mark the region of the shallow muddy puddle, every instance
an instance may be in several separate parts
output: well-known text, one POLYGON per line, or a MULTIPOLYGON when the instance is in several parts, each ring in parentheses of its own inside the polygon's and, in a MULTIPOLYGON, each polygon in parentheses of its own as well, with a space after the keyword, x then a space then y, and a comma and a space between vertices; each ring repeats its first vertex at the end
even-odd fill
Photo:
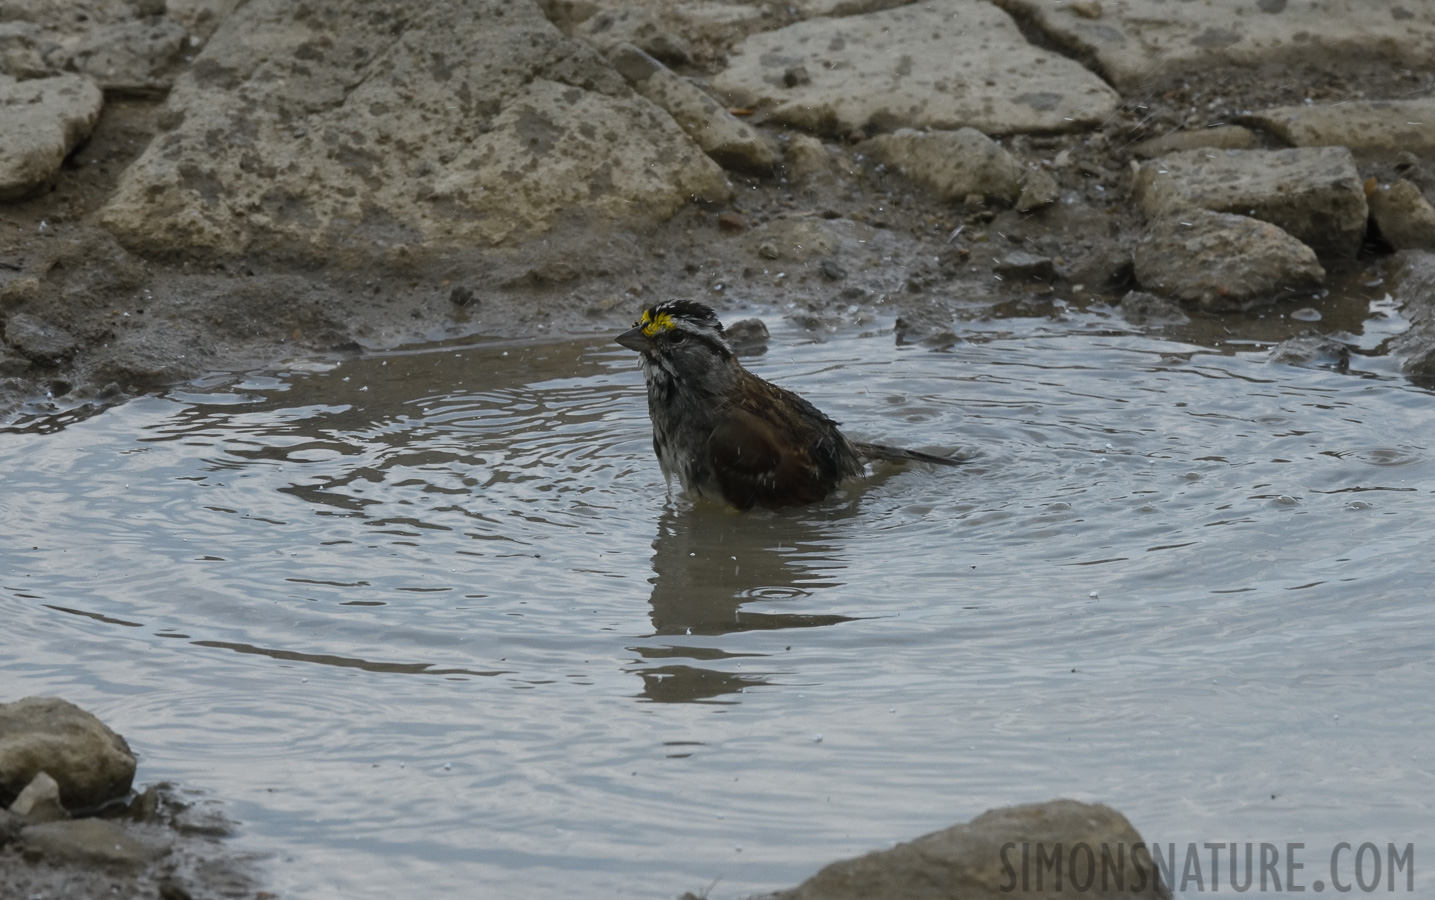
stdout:
POLYGON ((856 437, 977 455, 958 470, 881 468, 830 502, 796 511, 740 515, 669 499, 654 458, 636 359, 602 337, 556 344, 430 347, 320 364, 137 400, 95 415, 23 416, 0 435, 0 609, 8 637, 0 664, 6 696, 62 694, 127 735, 141 758, 139 780, 173 779, 218 798, 243 825, 235 846, 264 853, 281 897, 566 896, 672 897, 688 890, 723 899, 794 884, 823 864, 966 820, 990 807, 1065 797, 1105 802, 1126 814, 1149 841, 1305 843, 1307 886, 1338 842, 1431 843, 1434 530, 1433 396, 1395 376, 1383 358, 1354 358, 1352 375, 1266 363, 1264 352, 1227 353, 1120 331, 1115 320, 1085 314, 972 325, 950 351, 893 346, 889 321, 815 342, 776 321, 771 349, 748 366, 812 399, 856 437))

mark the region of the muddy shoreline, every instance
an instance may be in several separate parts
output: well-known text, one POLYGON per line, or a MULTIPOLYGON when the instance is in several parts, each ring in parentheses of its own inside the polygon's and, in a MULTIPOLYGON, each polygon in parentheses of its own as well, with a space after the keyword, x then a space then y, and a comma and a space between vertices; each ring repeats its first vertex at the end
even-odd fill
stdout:
MULTIPOLYGON (((91 138, 69 156, 51 192, 0 208, 0 312, 40 323, 54 335, 42 353, 7 347, 0 361, 0 413, 43 412, 89 404, 105 404, 208 374, 244 371, 290 358, 354 353, 465 335, 530 340, 617 331, 646 303, 673 296, 700 297, 720 309, 791 317, 816 331, 898 320, 896 340, 942 344, 960 338, 962 318, 1060 314, 1062 307, 1117 306, 1136 283, 1130 261, 1146 219, 1129 199, 1140 142, 1228 119, 1223 111, 1291 101, 1296 83, 1325 101, 1426 91, 1435 75, 1361 68, 1294 81, 1284 72, 1228 71, 1151 87, 1100 128, 1083 134, 1009 136, 1000 143, 1019 158, 1063 162, 1053 169, 1062 201, 1020 213, 1001 203, 949 201, 864 154, 861 142, 827 141, 827 161, 782 162, 768 177, 729 172, 734 197, 726 203, 693 203, 654 229, 603 231, 568 222, 521 246, 449 252, 408 264, 382 260, 359 271, 266 252, 225 260, 179 245, 161 256, 132 253, 95 219, 124 171, 163 127, 164 101, 124 96, 108 101, 91 138), (1039 261, 1025 269, 1007 258, 1024 252, 1039 261), (1193 122, 1190 109, 1216 109, 1193 122)), ((1187 309, 1187 323, 1167 325, 1172 337, 1212 347, 1224 340, 1273 344, 1304 332, 1358 331, 1371 283, 1381 280, 1391 247, 1372 234, 1357 259, 1326 260, 1327 288, 1291 290, 1245 309, 1187 309), (1328 326, 1291 321, 1286 312, 1323 304, 1328 326)), ((1426 161, 1394 158, 1362 162, 1371 178, 1432 181, 1426 161)), ((794 139, 786 129, 764 126, 779 146, 794 139)))

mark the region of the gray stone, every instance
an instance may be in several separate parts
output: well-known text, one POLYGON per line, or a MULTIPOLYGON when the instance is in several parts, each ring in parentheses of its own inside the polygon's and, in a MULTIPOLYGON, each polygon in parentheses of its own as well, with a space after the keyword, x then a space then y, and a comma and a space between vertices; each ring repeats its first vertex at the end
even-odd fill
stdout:
POLYGON ((1185 324, 1191 320, 1174 301, 1146 292, 1133 290, 1124 295, 1118 307, 1122 316, 1130 324, 1160 326, 1185 324))
POLYGON ((701 149, 722 167, 751 173, 770 174, 778 161, 775 145, 757 130, 734 116, 708 94, 687 79, 677 75, 651 56, 632 44, 619 44, 609 55, 610 61, 638 93, 665 110, 701 149))
POLYGON ((1190 150, 1141 164, 1133 189, 1141 208, 1152 217, 1194 208, 1248 215, 1275 224, 1325 256, 1354 257, 1360 249, 1367 223, 1368 211, 1363 185, 1348 149, 1336 147, 1277 150, 1190 150))
POLYGON ((194 64, 178 78, 167 102, 182 122, 153 141, 126 171, 99 220, 130 246, 151 253, 191 252, 221 257, 259 251, 364 269, 378 262, 412 262, 528 238, 564 225, 579 235, 596 228, 651 227, 695 199, 724 200, 730 189, 721 170, 688 139, 668 115, 640 97, 589 46, 560 34, 531 0, 443 0, 381 15, 361 0, 320 0, 306 4, 259 0, 242 6, 221 25, 194 64), (339 32, 326 27, 331 20, 347 23, 339 32))
POLYGON ((868 155, 901 174, 929 188, 943 201, 954 202, 973 194, 1008 203, 1016 200, 1026 171, 1007 151, 976 129, 963 128, 958 130, 922 132, 911 129, 901 129, 891 134, 880 135, 858 145, 854 150, 868 155))
POLYGON ((1330 68, 1333 61, 1365 58, 1423 67, 1435 56, 1435 6, 1403 0, 1324 0, 1320 2, 1264 2, 1236 7, 1225 3, 1171 2, 1167 0, 1127 0, 1105 4, 1100 19, 1087 18, 1074 3, 1054 3, 1049 0, 994 0, 999 6, 1034 23, 1056 42, 1080 55, 1092 57, 1121 91, 1137 92, 1158 76, 1174 76, 1220 66, 1276 63, 1330 68))
POLYGON ((1349 372, 1350 348, 1347 344, 1318 335, 1301 335, 1286 340, 1272 348, 1269 354, 1269 362, 1301 367, 1330 369, 1342 373, 1349 372))
POLYGON ((132 836, 126 829, 112 821, 90 818, 55 822, 27 827, 22 834, 22 842, 27 851, 38 854, 49 862, 109 865, 124 867, 139 867, 159 859, 167 852, 166 848, 143 842, 132 836))
POLYGON ((63 699, 31 697, 0 705, 0 804, 7 805, 42 769, 58 782, 63 802, 68 809, 83 809, 127 794, 135 772, 135 760, 125 741, 93 716, 63 699))
POLYGON ((746 38, 730 58, 727 69, 714 78, 713 88, 732 105, 764 107, 773 120, 821 134, 844 135, 862 127, 885 131, 905 126, 944 129, 970 126, 990 134, 1035 131, 1062 131, 1097 125, 1113 111, 1120 99, 1102 80, 1070 59, 1029 45, 1010 16, 980 0, 929 2, 850 17, 813 19, 746 38), (799 65, 811 76, 808 84, 785 85, 783 73, 799 65))
POLYGON ((724 328, 725 334, 737 354, 746 356, 759 355, 765 351, 770 337, 768 328, 762 320, 757 318, 746 318, 732 323, 724 328))
POLYGON ((1397 249, 1435 250, 1435 209, 1416 185, 1406 179, 1398 179, 1389 185, 1378 185, 1368 198, 1371 217, 1383 237, 1397 249))
POLYGON ((590 0, 538 0, 539 5, 545 16, 558 27, 568 33, 599 12, 598 5, 590 0))
POLYGON ((45 60, 45 51, 54 46, 47 39, 43 30, 35 23, 20 21, 0 21, 0 74, 8 75, 23 80, 58 74, 55 68, 45 60))
POLYGON ((754 252, 765 258, 778 260, 803 261, 830 255, 839 248, 839 238, 833 231, 833 227, 823 220, 802 216, 786 216, 773 219, 753 229, 747 239, 754 252), (773 255, 763 254, 764 245, 769 245, 773 255))
POLYGON ((1057 181, 1047 170, 1039 166, 1026 169, 1021 180, 1021 190, 1014 207, 1018 212, 1025 212, 1055 203, 1060 199, 1060 190, 1057 181))
POLYGON ((1015 251, 999 259, 992 268, 995 273, 1007 279, 1030 280, 1050 280, 1055 277, 1055 267, 1052 258, 1023 251, 1015 251))
POLYGON ((936 349, 950 348, 960 340, 953 330, 953 320, 949 311, 938 306, 929 305, 905 311, 896 317, 894 325, 895 339, 898 345, 918 344, 936 349))
POLYGON ((1391 294, 1399 304, 1400 312, 1409 323, 1409 328, 1390 342, 1391 353, 1402 358, 1401 369, 1407 376, 1428 383, 1435 379, 1435 253, 1424 251, 1403 251, 1396 254, 1391 263, 1391 294))
POLYGON ((19 81, 7 75, 0 75, 0 202, 21 199, 42 191, 53 183, 65 158, 74 147, 89 136, 103 105, 103 93, 88 79, 71 73, 52 77, 19 81))
POLYGON ((1156 219, 1134 250, 1135 279, 1145 289, 1185 302, 1212 308, 1233 308, 1261 302, 1273 302, 1281 292, 1310 290, 1322 284, 1325 273, 1312 250, 1281 229, 1266 222, 1245 216, 1194 209, 1156 219))
POLYGON ((1132 155, 1138 158, 1147 159, 1187 150, 1200 149, 1257 149, 1261 144, 1256 134, 1247 128, 1236 125, 1226 125, 1202 129, 1177 131, 1138 143, 1131 148, 1132 155))
POLYGON ((55 365, 71 357, 79 345, 78 340, 66 331, 23 313, 12 314, 4 323, 3 332, 5 342, 34 363, 42 365, 55 365))
POLYGON ((97 30, 70 52, 70 62, 74 69, 89 77, 104 89, 131 92, 161 92, 169 88, 172 78, 168 73, 180 59, 189 39, 185 27, 168 18, 154 17, 125 22, 97 30))
POLYGON ((846 159, 836 148, 830 148, 818 138, 800 133, 793 133, 788 137, 783 158, 785 175, 793 185, 814 191, 826 187, 836 187, 846 159))
POLYGON ((688 62, 692 56, 691 45, 655 11, 631 7, 618 7, 604 10, 587 18, 574 29, 574 35, 584 40, 606 55, 611 55, 614 50, 625 44, 636 46, 653 57, 675 63, 688 62))
POLYGON ((1296 146, 1344 146, 1359 154, 1387 156, 1406 151, 1424 155, 1435 154, 1435 98, 1394 101, 1349 101, 1326 105, 1306 105, 1272 108, 1242 116, 1240 120, 1271 132, 1287 143, 1296 146))
POLYGON ((9 807, 10 812, 24 819, 27 824, 32 825, 67 819, 69 815, 60 798, 60 791, 58 783, 44 771, 40 771, 20 793, 9 807))
POLYGON ((0 313, 17 307, 25 303, 33 301, 42 294, 42 286, 40 280, 32 276, 23 276, 12 279, 0 288, 0 313))
POLYGON ((1092 849, 1097 867, 1102 864, 1102 848, 1123 848, 1119 880, 1114 874, 1106 890, 1098 877, 1092 890, 1078 891, 1068 878, 1060 890, 1053 890, 1049 879, 1041 897, 1100 897, 1109 900, 1120 898, 1170 898, 1169 891, 1159 883, 1150 857, 1138 833, 1123 816, 1108 806, 1065 800, 1055 801, 991 810, 972 820, 888 849, 828 865, 798 887, 766 896, 763 900, 932 900, 955 897, 964 900, 998 900, 1024 894, 1012 892, 1013 873, 1020 886, 1021 846, 1067 847, 1083 844, 1092 849), (1016 845, 1006 851, 1004 867, 1003 846, 1016 845))
POLYGON ((1066 251, 1067 257, 1059 267, 1060 275, 1072 283, 1074 289, 1083 289, 1095 291, 1109 290, 1128 282, 1132 274, 1133 265, 1131 251, 1117 240, 1103 240, 1100 235, 1093 235, 1084 241, 1075 243, 1066 251))

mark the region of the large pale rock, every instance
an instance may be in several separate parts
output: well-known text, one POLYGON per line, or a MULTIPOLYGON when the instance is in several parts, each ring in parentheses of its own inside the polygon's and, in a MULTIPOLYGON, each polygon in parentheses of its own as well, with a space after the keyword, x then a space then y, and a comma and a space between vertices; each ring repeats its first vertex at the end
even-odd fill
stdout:
POLYGON ((1312 289, 1322 284, 1325 274, 1314 252, 1284 231, 1264 221, 1238 215, 1194 209, 1157 219, 1134 250, 1135 279, 1145 289, 1184 302, 1211 308, 1233 308, 1256 302, 1273 302, 1281 291, 1312 289))
POLYGON ((696 198, 724 199, 729 189, 722 171, 689 140, 667 114, 639 96, 589 46, 561 35, 531 0, 443 0, 422 6, 377 0, 324 0, 298 5, 279 0, 255 0, 230 15, 168 99, 179 126, 157 137, 126 173, 100 220, 130 246, 154 253, 197 251, 222 257, 261 250, 343 266, 371 266, 375 259, 412 259, 534 236, 558 226, 651 226, 696 198))
POLYGON ((610 61, 637 92, 669 113, 702 150, 722 167, 769 175, 778 161, 777 150, 771 141, 751 126, 739 120, 702 89, 669 69, 650 55, 632 44, 619 44, 609 55, 610 61))
POLYGON ((1404 151, 1420 154, 1435 154, 1435 98, 1394 101, 1349 101, 1327 105, 1307 105, 1273 108, 1244 115, 1241 120, 1269 131, 1293 146, 1344 146, 1358 153, 1389 155, 1404 151))
POLYGON ((1323 256, 1352 257, 1359 251, 1367 223, 1368 211, 1363 185, 1348 149, 1336 147, 1271 150, 1193 150, 1173 154, 1141 164, 1133 189, 1141 208, 1152 217, 1194 208, 1248 215, 1279 226, 1323 256))
POLYGON ((1055 3, 1050 0, 994 0, 999 6, 1034 22, 1056 42, 1094 59, 1122 91, 1138 91, 1154 79, 1227 65, 1249 65, 1275 62, 1325 68, 1341 60, 1371 58, 1424 67, 1435 54, 1435 4, 1405 0, 1257 0, 1240 3, 1157 0, 1111 0, 1099 4, 1055 3))
POLYGON ((1435 250, 1435 209, 1416 185, 1406 179, 1397 179, 1394 183, 1378 185, 1368 198, 1371 216, 1382 236, 1397 249, 1435 250))
POLYGON ((1025 170, 1006 150, 976 129, 964 128, 958 130, 922 132, 911 129, 901 129, 891 134, 878 135, 854 148, 929 188, 940 199, 948 202, 961 200, 972 193, 1007 202, 1014 201, 1020 192, 1025 170))
POLYGON ((1157 879, 1154 865, 1139 834, 1122 815, 1105 805, 1060 800, 987 811, 971 821, 863 857, 831 863, 797 888, 768 895, 763 900, 928 900, 957 897, 963 900, 1004 900, 1015 897, 1072 898, 1170 898, 1169 892, 1157 879), (1051 868, 1043 872, 1040 890, 1023 889, 1037 884, 1037 844, 1051 854, 1059 845, 1063 876, 1057 889, 1051 868), (1090 849, 1096 866, 1094 879, 1081 890, 1089 860, 1077 845, 1090 849), (1113 869, 1104 886, 1100 874, 1103 849, 1110 851, 1113 869), (1077 881, 1073 883, 1071 868, 1075 859, 1077 881), (1114 861, 1119 847, 1122 854, 1120 867, 1114 861), (1022 866, 1025 845, 1027 864, 1022 866))
POLYGON ((730 58, 728 68, 714 79, 714 88, 734 105, 764 107, 776 121, 819 133, 844 135, 860 127, 884 132, 904 126, 949 129, 971 126, 989 134, 1035 131, 1066 131, 1097 124, 1112 112, 1120 99, 1104 82, 1070 59, 1029 45, 1011 17, 982 0, 928 2, 850 17, 813 19, 746 38, 730 58))
POLYGON ((128 793, 135 771, 135 760, 125 740, 90 714, 62 699, 32 697, 0 705, 0 805, 7 805, 43 770, 59 784, 62 802, 71 810, 93 806, 128 793))
POLYGON ((52 77, 19 81, 7 75, 0 75, 0 201, 20 199, 43 190, 54 181, 65 158, 74 147, 89 136, 103 106, 103 94, 90 80, 73 74, 63 74, 52 77))

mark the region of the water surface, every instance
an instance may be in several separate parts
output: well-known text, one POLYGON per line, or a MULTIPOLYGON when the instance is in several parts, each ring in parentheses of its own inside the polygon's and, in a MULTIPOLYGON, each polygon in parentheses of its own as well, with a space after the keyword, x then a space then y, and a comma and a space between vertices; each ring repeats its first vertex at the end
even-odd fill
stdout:
POLYGON ((1128 333, 1099 317, 1000 322, 945 352, 893 345, 890 333, 844 333, 820 343, 780 326, 755 371, 801 391, 858 437, 977 456, 958 470, 883 467, 823 505, 745 516, 669 498, 654 458, 636 359, 603 338, 544 345, 447 345, 309 365, 134 401, 96 415, 22 416, 0 438, 0 611, 8 636, 0 668, 5 697, 58 693, 92 710, 129 738, 141 759, 139 781, 173 779, 218 797, 243 825, 237 846, 266 853, 281 896, 322 898, 463 895, 672 897, 689 890, 724 899, 795 883, 824 863, 966 820, 990 807, 1064 797, 1111 803, 1151 841, 1305 841, 1315 871, 1337 841, 1432 844, 1435 530, 1432 396, 1395 377, 1379 358, 1356 358, 1354 375, 1266 363, 1264 352, 1226 353, 1128 333))

